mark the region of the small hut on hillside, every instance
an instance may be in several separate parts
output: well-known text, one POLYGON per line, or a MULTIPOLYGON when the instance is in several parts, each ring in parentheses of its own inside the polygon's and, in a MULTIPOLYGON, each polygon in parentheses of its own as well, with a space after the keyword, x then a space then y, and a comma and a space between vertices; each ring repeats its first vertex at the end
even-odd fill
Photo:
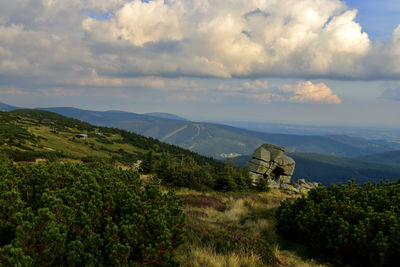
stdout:
POLYGON ((77 134, 76 137, 80 139, 87 140, 88 136, 89 135, 83 134, 77 134))

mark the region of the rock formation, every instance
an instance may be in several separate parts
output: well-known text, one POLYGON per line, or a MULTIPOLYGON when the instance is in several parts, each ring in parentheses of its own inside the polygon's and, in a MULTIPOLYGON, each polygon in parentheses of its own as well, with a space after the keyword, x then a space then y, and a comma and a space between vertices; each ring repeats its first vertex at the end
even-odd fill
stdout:
POLYGON ((282 146, 279 146, 271 144, 264 144, 257 148, 254 152, 252 158, 247 165, 250 171, 250 176, 252 179, 254 184, 257 184, 261 179, 265 179, 270 187, 278 187, 282 184, 290 184, 291 180, 290 179, 294 171, 295 165, 295 161, 291 158, 284 154, 286 148, 282 146))
POLYGON ((313 183, 307 182, 303 179, 300 179, 298 184, 290 180, 295 168, 295 161, 290 157, 284 154, 286 147, 269 144, 263 144, 254 151, 252 158, 247 164, 250 171, 250 176, 253 182, 253 185, 257 185, 263 178, 268 186, 269 188, 280 188, 290 192, 301 193, 306 193, 311 189, 317 187, 319 183, 313 183))

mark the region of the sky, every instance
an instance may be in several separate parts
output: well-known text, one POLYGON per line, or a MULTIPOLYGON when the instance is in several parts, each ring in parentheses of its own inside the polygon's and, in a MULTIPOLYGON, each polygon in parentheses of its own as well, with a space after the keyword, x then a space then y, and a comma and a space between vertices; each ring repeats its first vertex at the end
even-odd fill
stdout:
POLYGON ((227 120, 325 125, 367 126, 400 128, 400 0, 351 0, 346 1, 332 0, 125 0, 1 0, 0 5, 0 102, 23 107, 44 107, 67 106, 97 110, 124 110, 138 113, 153 112, 169 112, 194 120, 227 120))

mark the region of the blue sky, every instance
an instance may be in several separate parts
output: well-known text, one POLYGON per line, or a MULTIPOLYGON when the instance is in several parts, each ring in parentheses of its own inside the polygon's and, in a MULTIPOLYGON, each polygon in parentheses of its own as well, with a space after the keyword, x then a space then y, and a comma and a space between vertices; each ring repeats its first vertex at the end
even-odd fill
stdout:
POLYGON ((350 0, 346 2, 349 7, 358 9, 357 21, 359 21, 365 31, 368 32, 372 39, 376 41, 386 41, 389 39, 392 32, 397 26, 399 24, 400 6, 399 1, 395 0, 382 1, 366 0, 350 0))
POLYGON ((0 1, 0 101, 17 106, 34 107, 67 106, 99 110, 123 110, 141 113, 150 112, 168 112, 198 120, 228 120, 301 123, 324 125, 339 124, 399 127, 398 118, 400 109, 400 1, 386 0, 381 1, 299 0, 223 0, 151 0, 43 1, 39 6, 35 0, 0 1))

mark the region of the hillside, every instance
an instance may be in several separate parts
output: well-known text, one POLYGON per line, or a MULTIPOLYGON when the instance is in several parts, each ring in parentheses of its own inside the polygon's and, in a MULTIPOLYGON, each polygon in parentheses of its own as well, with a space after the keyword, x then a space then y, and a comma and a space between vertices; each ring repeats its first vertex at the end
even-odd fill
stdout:
POLYGON ((144 113, 144 115, 146 115, 160 118, 173 120, 177 120, 188 121, 187 119, 181 117, 174 114, 169 113, 157 112, 152 112, 150 113, 144 113))
POLYGON ((0 111, 10 111, 15 109, 19 109, 19 107, 12 106, 4 103, 0 102, 0 111))
POLYGON ((361 138, 338 135, 315 136, 305 135, 261 133, 220 124, 191 122, 191 121, 174 120, 120 111, 92 111, 73 108, 45 108, 44 110, 50 111, 91 123, 91 124, 105 126, 120 128, 150 137, 194 151, 203 155, 210 156, 216 158, 221 158, 221 154, 237 153, 243 155, 251 154, 260 144, 267 142, 286 146, 290 152, 307 152, 348 157, 357 157, 370 154, 390 151, 394 149, 400 149, 400 144, 379 140, 369 140, 361 138))
POLYGON ((214 166, 222 165, 210 158, 205 157, 179 147, 163 143, 157 140, 132 133, 123 130, 112 128, 94 126, 88 123, 73 119, 54 113, 47 111, 27 109, 19 109, 8 112, 0 112, 0 119, 1 124, 0 131, 0 140, 1 150, 7 152, 15 161, 30 161, 41 157, 48 158, 62 158, 70 160, 89 161, 100 160, 112 162, 124 165, 130 165, 143 158, 149 150, 153 151, 157 154, 168 153, 175 156, 185 155, 194 159, 201 164, 208 164, 214 166), (87 140, 80 139, 75 135, 84 133, 88 136, 87 140))
MULTIPOLYGON (((287 154, 296 161, 296 167, 292 179, 296 180, 301 178, 305 178, 310 181, 319 182, 325 185, 344 183, 353 178, 355 179, 357 183, 361 183, 384 180, 395 181, 400 179, 400 164, 394 164, 374 162, 356 159, 324 155, 312 153, 306 153, 297 152, 287 154)), ((239 167, 243 167, 250 160, 251 156, 249 155, 231 159, 231 161, 239 167)))
POLYGON ((397 151, 392 151, 380 153, 359 157, 360 160, 372 161, 376 162, 391 163, 396 164, 400 164, 400 150, 395 150, 397 151))

